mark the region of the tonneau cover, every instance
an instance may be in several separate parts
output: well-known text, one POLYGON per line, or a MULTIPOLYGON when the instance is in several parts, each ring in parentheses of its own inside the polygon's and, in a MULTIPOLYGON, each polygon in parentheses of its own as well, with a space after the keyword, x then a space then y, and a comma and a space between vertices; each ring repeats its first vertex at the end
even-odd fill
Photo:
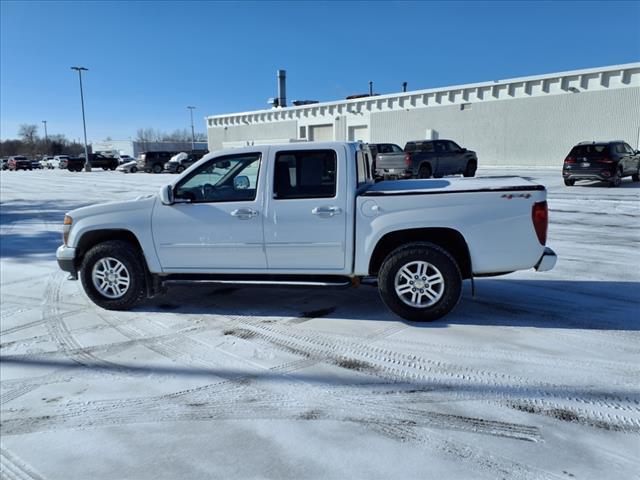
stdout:
POLYGON ((461 193, 503 191, 524 191, 545 190, 544 186, 535 183, 521 177, 513 176, 493 176, 489 177, 461 178, 419 179, 384 181, 372 185, 359 195, 364 196, 403 195, 424 194, 461 193))

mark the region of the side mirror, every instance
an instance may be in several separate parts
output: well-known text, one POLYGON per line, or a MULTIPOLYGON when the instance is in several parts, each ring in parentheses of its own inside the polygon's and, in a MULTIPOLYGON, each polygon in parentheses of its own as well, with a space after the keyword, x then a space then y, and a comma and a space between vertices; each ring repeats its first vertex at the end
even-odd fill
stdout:
POLYGON ((174 202, 173 189, 171 185, 166 185, 162 187, 161 188, 159 193, 162 204, 167 205, 172 205, 174 202))
POLYGON ((250 182, 248 177, 243 175, 242 176, 238 176, 234 178, 234 190, 242 190, 249 189, 250 185, 250 182))

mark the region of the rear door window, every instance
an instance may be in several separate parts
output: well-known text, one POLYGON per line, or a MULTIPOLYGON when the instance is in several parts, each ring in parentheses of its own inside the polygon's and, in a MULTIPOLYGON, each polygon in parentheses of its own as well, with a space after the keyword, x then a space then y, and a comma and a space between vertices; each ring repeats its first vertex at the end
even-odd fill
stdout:
POLYGON ((274 198, 279 200, 288 199, 317 198, 331 198, 336 196, 336 179, 337 157, 335 150, 302 150, 300 151, 282 151, 277 153, 274 171, 274 198))

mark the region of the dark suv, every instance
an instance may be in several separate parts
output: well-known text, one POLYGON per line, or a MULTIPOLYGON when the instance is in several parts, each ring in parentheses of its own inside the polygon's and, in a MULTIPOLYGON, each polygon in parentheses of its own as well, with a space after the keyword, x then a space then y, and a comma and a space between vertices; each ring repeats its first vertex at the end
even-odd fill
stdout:
POLYGON ((624 141, 610 141, 608 142, 583 142, 573 147, 564 161, 562 174, 566 186, 573 186, 576 180, 597 180, 606 181, 611 188, 619 186, 623 177, 631 176, 634 182, 640 181, 640 152, 633 149, 624 141))
POLYGON ((199 160, 209 152, 207 151, 195 151, 190 153, 182 152, 179 154, 173 156, 169 161, 165 163, 164 167, 165 171, 172 173, 181 173, 187 168, 199 160))
POLYGON ((140 155, 137 162, 137 168, 148 173, 152 172, 155 173, 163 173, 165 163, 169 161, 173 155, 177 154, 179 152, 159 151, 155 151, 153 152, 145 152, 140 155))

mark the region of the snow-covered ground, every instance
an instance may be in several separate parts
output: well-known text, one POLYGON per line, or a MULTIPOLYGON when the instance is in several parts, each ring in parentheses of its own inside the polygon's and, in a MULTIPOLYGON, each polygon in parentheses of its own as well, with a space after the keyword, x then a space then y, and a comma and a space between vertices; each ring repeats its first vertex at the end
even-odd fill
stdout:
MULTIPOLYGON (((94 171, 90 174, 61 171, 1 172, 1 466, 5 478, 88 479, 309 478, 313 479, 544 478, 630 479, 640 474, 640 185, 625 179, 621 188, 609 189, 595 183, 564 188, 558 170, 524 170, 517 173, 537 180, 549 188, 550 221, 549 244, 560 255, 555 270, 546 273, 526 272, 476 281, 477 297, 472 300, 468 283, 460 305, 444 320, 424 325, 405 322, 386 311, 374 287, 338 290, 194 286, 170 288, 168 294, 127 313, 108 312, 91 305, 78 282, 69 282, 54 262, 63 214, 74 207, 154 192, 171 176, 94 171)), ((484 169, 478 175, 515 172, 484 169)))

